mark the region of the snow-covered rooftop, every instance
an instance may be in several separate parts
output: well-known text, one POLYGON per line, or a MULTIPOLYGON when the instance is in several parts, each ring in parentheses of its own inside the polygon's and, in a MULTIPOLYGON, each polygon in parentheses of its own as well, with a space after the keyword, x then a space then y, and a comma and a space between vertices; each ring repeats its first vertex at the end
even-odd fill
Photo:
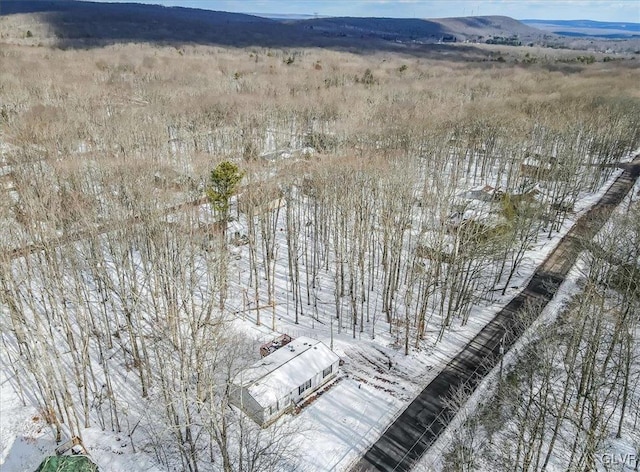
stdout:
POLYGON ((339 357, 320 341, 305 337, 299 337, 270 355, 265 357, 243 372, 241 375, 239 384, 247 389, 251 396, 261 405, 266 406, 270 405, 311 378, 319 372, 339 361, 339 357))

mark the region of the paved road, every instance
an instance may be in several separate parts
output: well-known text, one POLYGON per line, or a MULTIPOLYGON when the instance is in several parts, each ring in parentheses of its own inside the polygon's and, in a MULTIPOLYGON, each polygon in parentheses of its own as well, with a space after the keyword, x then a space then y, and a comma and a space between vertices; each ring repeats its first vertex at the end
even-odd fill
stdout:
POLYGON ((640 154, 630 163, 623 167, 624 171, 601 199, 587 212, 578 221, 534 274, 527 287, 491 320, 414 400, 352 469, 353 472, 376 471, 388 472, 395 471, 408 471, 437 438, 455 414, 445 403, 448 393, 465 383, 473 390, 499 360, 501 344, 506 352, 525 329, 515 315, 526 304, 531 304, 539 313, 554 296, 581 250, 581 240, 591 239, 632 187, 640 174, 640 154))

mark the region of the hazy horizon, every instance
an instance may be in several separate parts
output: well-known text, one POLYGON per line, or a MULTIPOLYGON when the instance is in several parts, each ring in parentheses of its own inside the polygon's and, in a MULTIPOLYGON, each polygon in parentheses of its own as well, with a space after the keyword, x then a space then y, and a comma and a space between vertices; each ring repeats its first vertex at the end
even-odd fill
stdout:
POLYGON ((585 20, 630 23, 640 23, 640 3, 633 0, 606 1, 600 0, 535 0, 529 1, 505 0, 357 0, 346 2, 339 0, 306 0, 293 2, 284 0, 102 0, 82 0, 106 3, 140 3, 241 13, 262 16, 290 15, 413 18, 433 18, 498 15, 508 16, 516 19, 559 20, 585 20))

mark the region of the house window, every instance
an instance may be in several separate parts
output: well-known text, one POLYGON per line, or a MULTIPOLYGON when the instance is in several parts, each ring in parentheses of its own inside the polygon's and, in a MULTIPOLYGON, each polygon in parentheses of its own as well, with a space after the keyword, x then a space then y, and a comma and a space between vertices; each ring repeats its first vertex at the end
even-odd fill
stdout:
POLYGON ((299 395, 300 395, 306 390, 311 387, 311 379, 309 379, 309 380, 299 387, 299 395))
POLYGON ((331 374, 333 366, 332 365, 327 368, 323 370, 323 378, 324 378, 331 374))

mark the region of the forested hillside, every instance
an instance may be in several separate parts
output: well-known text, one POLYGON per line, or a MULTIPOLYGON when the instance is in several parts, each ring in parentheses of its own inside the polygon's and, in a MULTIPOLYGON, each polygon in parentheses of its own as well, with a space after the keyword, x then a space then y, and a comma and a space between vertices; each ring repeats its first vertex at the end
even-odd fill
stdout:
MULTIPOLYGON (((300 466, 320 470, 339 463, 344 468, 453 351, 479 330, 494 308, 512 297, 544 256, 640 143, 640 108, 635 61, 582 61, 583 53, 498 47, 438 57, 382 52, 357 53, 314 48, 233 47, 185 44, 117 43, 89 49, 57 47, 45 23, 33 18, 24 26, 12 17, 0 17, 0 182, 0 330, 2 334, 2 397, 12 412, 2 430, 2 462, 34 469, 30 457, 15 456, 18 443, 47 445, 76 434, 85 437, 106 470, 142 460, 152 470, 288 470, 300 466), (267 429, 260 429, 229 403, 229 384, 257 359, 259 344, 283 332, 320 338, 345 360, 344 372, 336 388, 267 429), (337 434, 334 419, 320 414, 336 408, 347 426, 337 434), (377 425, 365 422, 372 414, 382 415, 377 425), (104 445, 115 437, 126 447, 104 445), (231 174, 228 188, 216 186, 231 174)), ((627 346, 613 343, 612 353, 627 346)))

